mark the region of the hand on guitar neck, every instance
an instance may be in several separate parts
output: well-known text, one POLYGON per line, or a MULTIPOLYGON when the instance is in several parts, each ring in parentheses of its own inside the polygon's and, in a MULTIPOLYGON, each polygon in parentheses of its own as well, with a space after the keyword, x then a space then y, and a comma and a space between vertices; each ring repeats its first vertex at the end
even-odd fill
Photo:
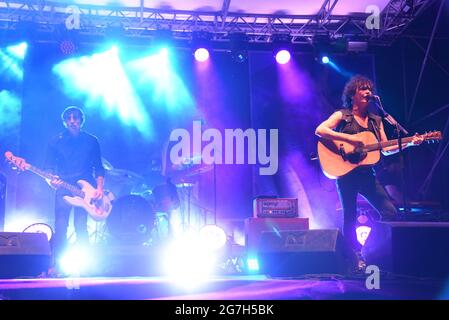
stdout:
POLYGON ((25 171, 27 170, 39 176, 44 179, 55 189, 63 188, 70 192, 73 196, 64 196, 63 199, 70 205, 84 208, 94 220, 102 220, 106 219, 112 209, 112 201, 115 197, 111 192, 106 191, 104 197, 103 184, 103 177, 97 177, 97 183, 98 187, 94 188, 90 183, 84 180, 78 180, 77 185, 72 185, 60 179, 60 177, 49 172, 44 171, 32 165, 27 163, 25 159, 15 156, 8 150, 5 154, 5 159, 13 165, 13 166, 21 171, 25 171))
MULTIPOLYGON (((425 135, 421 135, 417 133, 413 136, 408 138, 408 141, 402 142, 402 149, 404 149, 413 146, 419 146, 424 140, 425 142, 425 135)), ((391 155, 396 153, 399 152, 399 142, 397 143, 387 147, 382 148, 382 153, 385 155, 391 155)), ((405 138, 404 136, 403 139, 405 138)))

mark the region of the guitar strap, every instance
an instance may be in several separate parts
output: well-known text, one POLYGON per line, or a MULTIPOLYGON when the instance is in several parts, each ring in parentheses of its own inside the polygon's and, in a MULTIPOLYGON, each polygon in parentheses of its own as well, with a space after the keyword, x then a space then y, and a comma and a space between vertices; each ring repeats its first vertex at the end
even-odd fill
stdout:
POLYGON ((372 118, 370 117, 369 119, 372 124, 372 127, 373 125, 375 135, 379 143, 381 140, 381 138, 379 126, 378 127, 377 121, 376 121, 372 118))

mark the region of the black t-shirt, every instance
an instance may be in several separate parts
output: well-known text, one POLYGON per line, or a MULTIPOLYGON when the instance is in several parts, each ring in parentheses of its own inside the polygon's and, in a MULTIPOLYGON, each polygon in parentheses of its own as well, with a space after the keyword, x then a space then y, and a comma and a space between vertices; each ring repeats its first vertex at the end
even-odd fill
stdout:
POLYGON ((339 125, 337 126, 336 131, 348 134, 354 134, 359 133, 365 131, 371 131, 375 135, 378 140, 380 140, 380 136, 379 131, 381 121, 381 117, 377 116, 372 113, 368 113, 368 117, 369 119, 368 124, 368 128, 362 127, 355 119, 352 113, 352 110, 348 109, 342 109, 337 111, 339 111, 343 113, 342 119, 339 125))
MULTIPOLYGON (((341 121, 335 130, 342 133, 351 134, 356 134, 365 131, 369 131, 373 133, 380 142, 380 133, 379 129, 382 118, 372 113, 368 113, 368 127, 366 128, 360 125, 354 117, 351 109, 342 109, 337 111, 341 111, 343 115, 341 121)), ((371 174, 375 173, 372 166, 360 166, 353 171, 352 176, 355 174, 371 174)))
POLYGON ((85 132, 81 131, 78 136, 72 136, 66 131, 58 135, 51 140, 48 147, 45 168, 53 173, 58 175, 61 179, 69 183, 74 184, 78 180, 82 179, 87 181, 95 187, 96 183, 94 177, 104 176, 105 172, 102 164, 100 148, 98 141, 96 137, 85 132))

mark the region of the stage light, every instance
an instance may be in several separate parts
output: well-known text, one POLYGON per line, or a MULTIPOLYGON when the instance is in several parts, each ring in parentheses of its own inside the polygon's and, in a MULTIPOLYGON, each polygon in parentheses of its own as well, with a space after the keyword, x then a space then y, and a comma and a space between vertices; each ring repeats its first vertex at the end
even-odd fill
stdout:
POLYGON ((323 64, 328 64, 330 61, 329 57, 327 56, 322 56, 321 61, 323 64))
POLYGON ((359 224, 364 225, 368 223, 369 221, 369 219, 367 215, 363 213, 359 215, 357 219, 358 223, 361 223, 359 224))
POLYGON ((208 248, 213 250, 217 250, 225 246, 227 239, 227 237, 225 231, 220 227, 216 225, 207 225, 203 227, 202 227, 199 233, 200 238, 203 242, 208 248))
POLYGON ((78 276, 89 271, 93 266, 94 261, 86 248, 80 247, 74 247, 67 250, 59 261, 59 265, 63 273, 68 276, 78 276))
POLYGON ((257 258, 249 258, 248 257, 247 262, 248 271, 252 272, 256 272, 259 271, 259 263, 257 258))
POLYGON ((72 40, 64 40, 59 43, 61 52, 65 55, 69 55, 74 53, 76 51, 76 47, 72 40))
MULTIPOLYGON (((6 216, 5 223, 4 232, 21 232, 30 225, 30 221, 39 221, 38 216, 31 210, 23 209, 25 210, 16 210, 12 212, 12 214, 6 216)), ((1 100, 2 96, 0 93, 0 108, 1 106, 1 100)), ((0 121, 0 125, 1 123, 3 121, 0 121)))
MULTIPOLYGON (((17 93, 6 90, 0 90, 0 135, 8 135, 15 131, 20 125, 21 120, 22 100, 20 96, 17 93)), ((21 73, 16 73, 14 76, 20 77, 21 73)), ((29 219, 28 222, 25 218, 24 222, 29 225, 29 219)))
POLYGON ((25 56, 27 51, 28 45, 26 42, 23 42, 16 45, 9 46, 6 48, 7 52, 11 54, 17 58, 23 60, 25 56))
POLYGON ((356 228, 356 233, 358 242, 363 246, 365 243, 370 233, 371 229, 371 227, 364 225, 363 225, 356 228))
POLYGON ((205 48, 199 48, 195 50, 194 56, 196 60, 200 62, 204 62, 208 60, 209 58, 209 51, 205 48))
MULTIPOLYGON (((83 56, 64 60, 53 66, 53 72, 61 78, 63 82, 65 92, 73 97, 86 96, 85 108, 102 108, 102 115, 106 118, 113 116, 117 117, 124 125, 136 128, 143 137, 151 139, 153 135, 153 124, 149 113, 144 106, 140 97, 138 96, 126 70, 121 61, 119 48, 115 46, 111 46, 108 50, 94 53, 88 56, 83 56)), ((161 50, 160 57, 157 58, 159 69, 164 65, 168 54, 161 50)), ((154 67, 152 63, 150 66, 140 65, 138 71, 140 76, 146 73, 146 68, 154 67)))
POLYGON ((289 62, 291 57, 291 56, 290 52, 284 49, 277 51, 275 58, 276 56, 276 59, 277 63, 281 64, 285 64, 289 62))
POLYGON ((231 54, 232 58, 235 62, 242 63, 246 61, 247 59, 247 53, 248 52, 239 50, 240 51, 231 51, 231 54))
POLYGON ((164 250, 164 254, 161 260, 162 264, 161 266, 164 274, 177 285, 190 289, 197 287, 205 282, 213 273, 217 266, 217 258, 214 252, 208 249, 206 245, 197 234, 184 234, 184 235, 175 240, 164 250))

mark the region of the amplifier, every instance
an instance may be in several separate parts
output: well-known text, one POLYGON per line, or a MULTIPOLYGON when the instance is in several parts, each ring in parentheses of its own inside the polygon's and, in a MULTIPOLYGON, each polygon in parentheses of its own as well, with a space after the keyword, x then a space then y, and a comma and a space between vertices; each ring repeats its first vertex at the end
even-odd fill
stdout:
POLYGON ((253 218, 294 218, 298 217, 298 198, 256 198, 253 202, 253 218))

